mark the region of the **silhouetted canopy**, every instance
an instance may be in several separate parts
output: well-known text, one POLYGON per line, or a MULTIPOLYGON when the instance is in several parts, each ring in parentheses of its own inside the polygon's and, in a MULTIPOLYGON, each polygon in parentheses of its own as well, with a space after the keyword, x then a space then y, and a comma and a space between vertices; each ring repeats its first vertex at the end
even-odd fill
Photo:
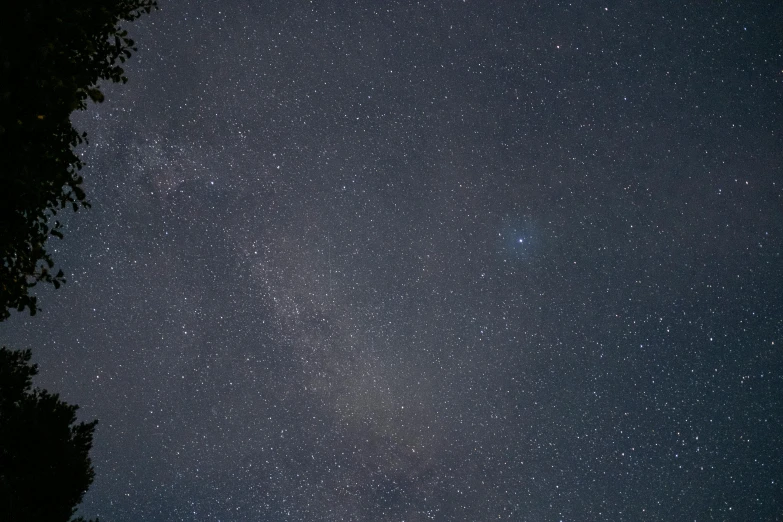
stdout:
POLYGON ((83 164, 73 151, 86 137, 71 126, 70 115, 74 110, 86 108, 88 98, 99 103, 104 98, 98 86, 98 81, 127 82, 120 64, 135 50, 133 42, 118 24, 135 19, 155 6, 154 0, 79 0, 66 2, 38 0, 6 3, 0 20, 0 197, 0 320, 7 318, 11 309, 37 311, 36 298, 28 294, 29 288, 42 281, 58 287, 64 280, 64 273, 53 271, 54 263, 44 244, 50 235, 62 237, 60 225, 53 217, 62 209, 88 207, 79 171, 83 164))
POLYGON ((77 507, 93 479, 94 472, 88 455, 97 421, 77 423, 76 414, 78 407, 61 401, 57 395, 38 389, 32 389, 32 378, 37 372, 37 366, 30 364, 31 351, 11 351, 4 347, 0 351, 0 520, 7 522, 66 522, 71 521, 77 507))

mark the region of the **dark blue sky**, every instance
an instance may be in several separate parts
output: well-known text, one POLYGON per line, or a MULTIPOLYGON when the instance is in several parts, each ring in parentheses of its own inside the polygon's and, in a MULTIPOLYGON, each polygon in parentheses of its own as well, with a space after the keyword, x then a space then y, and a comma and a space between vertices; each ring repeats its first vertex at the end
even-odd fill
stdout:
POLYGON ((91 141, 83 150, 85 187, 94 208, 69 216, 54 256, 70 280, 60 291, 41 291, 39 317, 16 316, 0 326, 3 345, 32 348, 41 370, 37 383, 82 406, 84 419, 99 418, 92 455, 97 475, 81 513, 108 521, 625 520, 779 520, 783 515, 783 140, 783 5, 779 2, 402 2, 228 2, 167 3, 129 28, 140 49, 127 66, 128 85, 106 87, 107 101, 74 117, 91 141))

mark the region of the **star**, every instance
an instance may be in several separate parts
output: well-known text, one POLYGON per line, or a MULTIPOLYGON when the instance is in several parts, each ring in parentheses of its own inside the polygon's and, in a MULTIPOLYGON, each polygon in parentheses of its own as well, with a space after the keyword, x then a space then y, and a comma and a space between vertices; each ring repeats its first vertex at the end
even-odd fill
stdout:
POLYGON ((776 59, 783 2, 763 0, 758 7, 723 2, 707 9, 694 2, 653 3, 641 10, 560 3, 522 10, 512 2, 388 2, 382 7, 329 8, 322 2, 240 2, 220 14, 191 2, 173 2, 128 27, 140 50, 127 64, 128 83, 75 119, 91 140, 80 151, 91 210, 70 215, 55 260, 74 275, 61 291, 40 293, 41 315, 0 323, 3 345, 32 348, 41 371, 35 385, 63 394, 99 422, 92 456, 97 476, 79 515, 112 520, 318 521, 323 520, 628 520, 644 510, 646 520, 714 519, 773 520, 779 518, 783 459, 779 459, 780 386, 766 370, 783 368, 779 323, 783 241, 778 223, 783 152, 769 130, 783 127, 783 101, 774 77, 762 74, 776 59), (676 432, 710 441, 709 452, 675 438, 676 432), (577 45, 589 60, 568 55, 577 45))

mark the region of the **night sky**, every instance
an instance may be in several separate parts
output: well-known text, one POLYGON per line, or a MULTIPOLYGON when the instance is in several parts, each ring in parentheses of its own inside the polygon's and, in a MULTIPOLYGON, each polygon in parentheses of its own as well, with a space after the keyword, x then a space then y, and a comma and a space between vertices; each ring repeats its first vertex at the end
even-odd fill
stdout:
POLYGON ((18 313, 0 327, 1 344, 32 349, 41 371, 36 383, 81 406, 82 419, 99 418, 92 454, 97 476, 80 512, 107 521, 634 521, 781 520, 783 510, 783 2, 496 1, 382 2, 163 2, 160 9, 128 27, 140 48, 126 68, 129 84, 105 87, 107 101, 73 117, 91 140, 83 149, 85 188, 94 208, 67 216, 64 240, 50 244, 69 281, 62 290, 38 289, 42 312, 34 318, 18 313))

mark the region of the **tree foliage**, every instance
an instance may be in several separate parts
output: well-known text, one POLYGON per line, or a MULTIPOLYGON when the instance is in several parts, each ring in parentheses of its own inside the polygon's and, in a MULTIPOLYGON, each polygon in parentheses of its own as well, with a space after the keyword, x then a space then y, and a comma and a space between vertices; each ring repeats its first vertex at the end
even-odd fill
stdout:
POLYGON ((61 225, 56 219, 58 212, 65 209, 77 210, 89 206, 79 173, 82 163, 73 149, 85 141, 86 135, 78 132, 70 122, 72 111, 86 108, 88 99, 98 103, 105 98, 99 87, 99 81, 125 83, 127 79, 121 66, 136 48, 121 24, 136 19, 156 6, 155 0, 30 0, 10 3, 4 7, 0 23, 0 257, 0 320, 6 319, 11 309, 37 311, 36 299, 28 290, 41 281, 58 287, 65 281, 62 271, 55 272, 53 259, 46 249, 48 236, 62 237, 61 225))
POLYGON ((94 472, 88 455, 97 421, 76 423, 77 406, 65 403, 56 395, 40 389, 32 389, 32 378, 37 372, 37 366, 30 364, 30 351, 11 351, 4 347, 0 351, 0 520, 11 522, 71 522, 77 506, 93 479, 94 472))

